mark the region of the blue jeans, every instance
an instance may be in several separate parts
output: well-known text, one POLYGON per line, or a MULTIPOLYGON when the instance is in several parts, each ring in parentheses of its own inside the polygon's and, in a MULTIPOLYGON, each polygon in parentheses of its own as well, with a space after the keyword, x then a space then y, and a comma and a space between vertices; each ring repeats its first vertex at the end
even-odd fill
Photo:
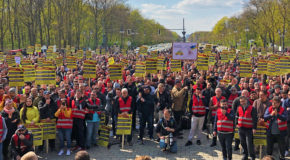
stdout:
POLYGON ((64 141, 66 138, 67 144, 67 149, 70 149, 71 147, 71 137, 72 129, 70 129, 58 128, 58 135, 60 143, 60 149, 63 149, 64 147, 64 141))
POLYGON ((95 122, 87 122, 86 135, 86 146, 89 147, 91 146, 91 144, 95 145, 96 143, 96 139, 99 127, 99 121, 95 122))
POLYGON ((3 160, 3 152, 2 154, 3 147, 3 143, 1 141, 0 146, 0 152, 1 150, 0 156, 0 160, 3 160))
MULTIPOLYGON (((173 145, 171 146, 170 147, 170 152, 175 153, 177 152, 177 145, 176 141, 173 141, 173 145)), ((167 145, 164 141, 163 143, 160 139, 160 143, 158 144, 160 144, 160 148, 163 149, 164 149, 168 146, 167 145)))

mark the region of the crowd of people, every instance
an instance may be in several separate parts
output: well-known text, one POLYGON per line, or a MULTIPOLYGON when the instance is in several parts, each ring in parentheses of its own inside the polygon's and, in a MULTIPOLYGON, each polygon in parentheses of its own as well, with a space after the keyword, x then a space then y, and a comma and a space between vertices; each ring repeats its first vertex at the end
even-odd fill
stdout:
MULTIPOLYGON (((253 65, 251 77, 240 77, 239 58, 226 63, 221 63, 219 53, 213 50, 216 54, 216 63, 206 71, 198 70, 195 61, 183 60, 180 72, 171 72, 170 67, 171 51, 164 51, 159 53, 159 57, 164 57, 164 62, 167 67, 165 71, 158 71, 154 74, 147 74, 143 77, 135 77, 136 62, 146 60, 147 56, 132 54, 123 55, 119 54, 102 55, 98 54, 94 55, 92 59, 96 61, 96 77, 89 79, 83 77, 84 72, 83 59, 77 61, 76 68, 67 68, 65 61, 62 66, 56 68, 56 84, 49 84, 37 85, 33 82, 25 82, 25 86, 16 88, 9 85, 8 65, 5 61, 1 65, 0 108, 1 112, 0 127, 0 147, 1 153, 0 160, 13 158, 18 160, 26 153, 34 150, 33 145, 33 136, 25 127, 41 122, 56 122, 58 145, 55 140, 49 140, 49 150, 54 151, 59 146, 58 155, 70 155, 72 151, 87 150, 97 145, 97 134, 100 126, 101 112, 106 114, 106 124, 112 126, 112 133, 118 139, 122 139, 116 135, 118 115, 126 116, 132 113, 132 126, 131 135, 126 136, 126 143, 130 146, 135 145, 132 140, 136 127, 139 129, 138 143, 147 145, 144 141, 145 134, 147 130, 149 139, 156 140, 160 143, 160 148, 164 151, 177 152, 177 139, 187 137, 186 147, 192 145, 195 138, 197 146, 202 144, 203 131, 213 135, 211 147, 217 146, 217 136, 222 147, 223 159, 232 159, 232 144, 234 137, 234 129, 238 128, 240 138, 235 140, 234 150, 238 150, 240 143, 243 149, 243 160, 257 158, 253 141, 253 136, 256 132, 257 126, 267 126, 267 154, 272 155, 274 142, 279 144, 280 159, 285 159, 288 153, 290 129, 290 73, 285 73, 279 76, 270 76, 257 74, 257 61, 262 58, 269 58, 261 56, 250 59, 253 65), (116 64, 123 59, 129 60, 122 71, 122 80, 110 80, 108 58, 114 57, 116 64), (190 125, 189 135, 183 135, 184 124, 190 125), (76 142, 74 147, 72 143, 74 139, 76 142)), ((43 52, 23 57, 37 67, 37 58, 46 56, 43 52)), ((44 146, 38 146, 37 150, 42 151, 44 146)), ((63 52, 61 56, 65 57, 63 52)))

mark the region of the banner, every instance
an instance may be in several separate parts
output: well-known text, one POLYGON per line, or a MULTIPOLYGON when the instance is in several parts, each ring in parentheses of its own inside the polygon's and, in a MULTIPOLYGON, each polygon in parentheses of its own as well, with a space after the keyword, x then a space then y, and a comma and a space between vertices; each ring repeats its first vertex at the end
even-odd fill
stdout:
POLYGON ((167 65, 165 59, 165 57, 159 57, 157 60, 157 70, 167 70, 167 65))
POLYGON ((54 62, 49 60, 47 60, 43 62, 41 66, 40 64, 40 67, 44 67, 55 68, 54 62))
POLYGON ((56 81, 55 82, 56 77, 55 68, 39 67, 36 69, 36 73, 35 84, 39 85, 46 84, 46 85, 53 84, 55 85, 56 81))
POLYGON ((146 62, 146 73, 154 73, 152 74, 157 73, 157 60, 155 59, 147 59, 146 62))
POLYGON ((44 61, 46 60, 43 58, 38 58, 37 60, 37 64, 38 66, 42 66, 44 61))
POLYGON ((214 52, 213 54, 210 54, 208 60, 208 65, 215 65, 216 61, 214 52))
POLYGON ((67 58, 66 56, 66 60, 67 68, 72 69, 78 68, 77 67, 76 62, 76 58, 72 56, 68 56, 67 58))
POLYGON ((260 74, 267 74, 267 60, 262 60, 261 58, 258 62, 258 69, 257 73, 260 74))
POLYGON ((91 51, 87 51, 85 52, 86 56, 86 59, 88 59, 92 58, 92 52, 91 51))
POLYGON ((109 65, 109 70, 110 80, 121 80, 122 78, 122 66, 120 65, 109 65))
POLYGON ((281 75, 280 68, 281 68, 280 63, 280 59, 279 58, 275 60, 275 74, 276 76, 280 76, 281 75))
POLYGON ((223 63, 227 63, 229 61, 228 56, 228 52, 221 52, 220 55, 222 64, 223 63))
POLYGON ((120 63, 124 69, 128 64, 128 63, 127 59, 121 59, 120 63))
POLYGON ((290 56, 283 56, 281 57, 280 58, 280 71, 282 75, 283 73, 283 75, 287 73, 290 73, 290 56))
POLYGON ((56 123, 54 122, 46 122, 44 123, 40 123, 38 124, 42 127, 43 133, 43 140, 56 139, 56 123))
POLYGON ((195 60, 197 59, 198 45, 197 43, 173 43, 173 59, 186 60, 195 60))
POLYGON ((40 125, 26 125, 26 129, 32 133, 33 137, 33 146, 41 146, 43 143, 43 131, 40 125))
POLYGON ((16 66, 15 60, 15 56, 9 55, 6 56, 6 61, 9 67, 16 66))
POLYGON ((244 55, 244 60, 248 62, 252 61, 251 60, 251 53, 247 51, 246 51, 244 55))
POLYGON ((115 62, 113 57, 110 57, 108 60, 108 64, 111 65, 113 65, 115 62))
POLYGON ((100 134, 99 138, 97 142, 99 146, 108 147, 109 144, 110 132, 111 127, 107 126, 101 125, 100 130, 100 134))
POLYGON ((233 60, 237 57, 236 56, 235 52, 231 52, 233 51, 229 52, 228 53, 228 60, 233 61, 235 61, 233 60))
POLYGON ((279 58, 279 57, 280 56, 273 54, 269 56, 269 60, 274 62, 275 60, 279 58))
MULTIPOLYGON (((266 131, 267 131, 266 127, 261 126, 257 126, 256 132, 253 136, 253 141, 254 145, 262 145, 266 146, 267 144, 267 135, 266 131)), ((235 128, 234 138, 236 139, 240 139, 239 134, 239 129, 237 128, 235 128)))
POLYGON ((128 117, 125 117, 119 114, 118 116, 117 125, 116 135, 129 135, 131 134, 132 120, 132 114, 128 114, 128 117))
POLYGON ((77 59, 79 60, 83 59, 84 56, 83 51, 84 50, 78 50, 76 54, 77 59))
POLYGON ((22 67, 27 66, 28 66, 32 65, 32 61, 28 59, 24 60, 22 60, 21 63, 22 67))
POLYGON ((246 62, 242 61, 240 63, 240 77, 251 77, 252 75, 252 67, 250 62, 246 62))
POLYGON ((24 80, 23 73, 23 69, 18 67, 12 67, 8 69, 9 73, 8 71, 9 76, 8 74, 9 80, 9 86, 17 87, 20 86, 24 86, 24 80))
POLYGON ((144 46, 142 46, 139 48, 139 52, 138 53, 142 55, 147 55, 147 53, 148 47, 144 46))
POLYGON ((106 118, 106 116, 105 112, 102 112, 98 115, 100 115, 99 119, 100 117, 100 126, 106 126, 105 122, 106 118))
POLYGON ((245 53, 240 52, 238 55, 239 62, 240 61, 246 61, 245 54, 245 53))
POLYGON ((262 145, 266 146, 267 144, 267 135, 266 131, 267 133, 267 128, 262 126, 257 126, 256 132, 253 136, 254 140, 253 139, 254 145, 259 146, 257 145, 262 145))
POLYGON ((275 66, 275 62, 271 61, 268 61, 267 66, 267 75, 270 76, 275 76, 276 74, 275 75, 276 70, 275 66))
POLYGON ((33 65, 25 65, 24 67, 23 65, 24 73, 24 82, 30 82, 35 81, 35 66, 33 65))
POLYGON ((27 51, 27 54, 33 54, 34 52, 34 46, 28 46, 27 49, 26 53, 27 51))
POLYGON ((41 44, 35 44, 35 52, 39 52, 37 53, 41 52, 41 44))
POLYGON ((96 76, 96 61, 92 60, 85 60, 84 62, 83 73, 84 71, 83 76, 85 78, 95 78, 96 76))
POLYGON ((197 68, 200 72, 202 70, 207 71, 208 69, 208 65, 209 57, 207 55, 203 54, 198 54, 197 64, 197 68))
POLYGON ((54 55, 53 50, 54 49, 50 48, 48 50, 47 48, 46 54, 46 58, 49 59, 53 59, 54 58, 53 53, 54 55))
POLYGON ((177 60, 171 59, 170 66, 171 71, 174 72, 178 72, 182 70, 181 65, 181 60, 177 60))
POLYGON ((136 61, 135 72, 135 77, 144 77, 145 76, 146 66, 145 68, 145 63, 140 61, 138 61, 137 63, 136 61))
POLYGON ((56 65, 58 67, 63 66, 63 57, 59 57, 55 59, 56 65))

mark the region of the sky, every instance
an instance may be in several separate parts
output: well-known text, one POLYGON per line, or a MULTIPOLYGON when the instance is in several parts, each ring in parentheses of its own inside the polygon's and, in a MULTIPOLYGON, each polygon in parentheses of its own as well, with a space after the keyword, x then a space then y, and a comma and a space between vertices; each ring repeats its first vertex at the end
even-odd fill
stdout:
MULTIPOLYGON (((182 19, 185 18, 185 24, 186 34, 190 34, 199 31, 211 31, 214 26, 218 20, 225 16, 232 17, 230 16, 238 15, 241 13, 245 4, 249 0, 127 0, 127 4, 128 4, 134 9, 139 9, 142 15, 146 18, 153 19, 162 25, 169 29, 182 29, 182 19)), ((180 36, 182 31, 176 31, 180 36)))

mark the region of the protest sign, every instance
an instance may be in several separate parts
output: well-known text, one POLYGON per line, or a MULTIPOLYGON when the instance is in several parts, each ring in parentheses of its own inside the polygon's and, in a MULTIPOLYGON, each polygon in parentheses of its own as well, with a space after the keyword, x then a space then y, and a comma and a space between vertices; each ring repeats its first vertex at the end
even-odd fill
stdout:
POLYGON ((177 42, 179 43, 173 43, 173 59, 186 60, 195 60, 197 59, 198 45, 197 43, 181 43, 177 42))

